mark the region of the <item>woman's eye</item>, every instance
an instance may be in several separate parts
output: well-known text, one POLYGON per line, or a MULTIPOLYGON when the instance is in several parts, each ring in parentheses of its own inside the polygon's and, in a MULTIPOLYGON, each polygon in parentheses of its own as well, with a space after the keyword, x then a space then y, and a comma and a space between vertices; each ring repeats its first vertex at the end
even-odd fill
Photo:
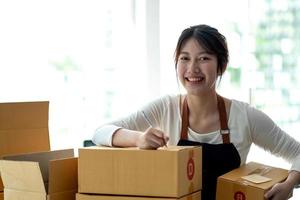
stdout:
POLYGON ((207 57, 200 57, 199 60, 202 61, 210 59, 207 57))
POLYGON ((189 58, 187 57, 180 57, 180 60, 185 61, 189 60, 189 58))

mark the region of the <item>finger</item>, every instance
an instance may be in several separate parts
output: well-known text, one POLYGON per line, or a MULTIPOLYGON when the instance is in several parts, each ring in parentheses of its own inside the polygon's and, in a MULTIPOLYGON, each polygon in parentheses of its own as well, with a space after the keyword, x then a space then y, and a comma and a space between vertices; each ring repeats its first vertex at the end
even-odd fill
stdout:
POLYGON ((159 147, 164 145, 164 138, 161 138, 157 136, 157 135, 152 132, 148 134, 147 133, 146 139, 145 137, 147 143, 154 147, 159 147))
POLYGON ((150 137, 146 137, 144 140, 144 142, 142 142, 139 144, 139 148, 144 149, 156 149, 160 146, 150 137))
POLYGON ((169 136, 165 135, 164 136, 165 143, 166 142, 170 141, 169 140, 169 136))
POLYGON ((161 131, 157 129, 152 129, 154 135, 158 137, 159 138, 164 138, 165 136, 164 132, 161 131))
POLYGON ((277 188, 276 185, 278 184, 274 185, 265 195, 264 194, 265 198, 269 199, 274 196, 277 192, 277 188))
POLYGON ((158 145, 159 145, 158 147, 166 145, 167 141, 169 140, 168 136, 165 135, 164 132, 161 131, 157 129, 153 128, 150 127, 146 132, 147 132, 147 138, 153 142, 154 142, 158 145))
POLYGON ((160 138, 156 136, 153 136, 153 138, 151 138, 152 142, 156 143, 157 147, 160 147, 166 145, 166 143, 164 139, 165 138, 160 138))
POLYGON ((151 140, 150 139, 147 143, 147 148, 150 149, 157 149, 159 146, 160 145, 155 142, 151 140))
POLYGON ((272 193, 271 195, 268 191, 264 196, 264 198, 270 200, 268 199, 272 199, 270 198, 274 195, 272 193))
POLYGON ((169 137, 165 134, 164 134, 162 139, 163 143, 164 144, 162 145, 167 147, 167 144, 169 140, 169 137))
POLYGON ((268 191, 264 196, 266 199, 270 199, 274 194, 274 191, 272 189, 268 191))
POLYGON ((151 141, 150 141, 153 145, 154 146, 158 148, 158 147, 163 146, 163 142, 161 138, 151 138, 151 141))

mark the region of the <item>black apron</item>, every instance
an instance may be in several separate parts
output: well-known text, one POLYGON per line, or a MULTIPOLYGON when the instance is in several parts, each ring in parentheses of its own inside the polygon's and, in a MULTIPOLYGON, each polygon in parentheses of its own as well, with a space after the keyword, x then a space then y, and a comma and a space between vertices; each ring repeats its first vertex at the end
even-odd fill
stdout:
POLYGON ((184 100, 182 114, 182 122, 181 137, 178 146, 202 146, 202 184, 202 190, 201 192, 202 200, 215 200, 216 194, 217 177, 226 173, 234 169, 239 167, 241 162, 239 154, 237 150, 234 145, 230 141, 230 134, 229 129, 227 123, 227 118, 224 100, 221 96, 217 95, 219 116, 221 129, 220 132, 223 140, 223 144, 212 144, 196 142, 187 140, 188 136, 188 130, 189 122, 188 118, 189 116, 189 112, 186 97, 184 100))

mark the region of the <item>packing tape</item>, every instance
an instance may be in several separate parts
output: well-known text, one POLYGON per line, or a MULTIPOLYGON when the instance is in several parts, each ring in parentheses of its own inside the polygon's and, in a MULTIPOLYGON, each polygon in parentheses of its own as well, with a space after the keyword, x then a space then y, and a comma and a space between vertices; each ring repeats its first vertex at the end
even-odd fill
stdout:
POLYGON ((272 167, 271 167, 263 166, 265 167, 261 167, 254 170, 252 172, 248 173, 248 175, 257 174, 262 176, 268 173, 272 170, 272 167))

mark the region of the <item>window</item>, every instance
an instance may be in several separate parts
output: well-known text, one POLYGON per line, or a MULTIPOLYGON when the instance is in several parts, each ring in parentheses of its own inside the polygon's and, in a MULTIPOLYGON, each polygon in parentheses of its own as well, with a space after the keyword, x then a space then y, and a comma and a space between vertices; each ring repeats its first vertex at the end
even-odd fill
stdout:
POLYGON ((15 0, 0 2, 0 22, 1 26, 0 41, 1 66, 0 81, 0 102, 31 101, 50 100, 50 114, 49 119, 51 148, 56 149, 81 146, 83 140, 91 138, 96 127, 108 120, 119 117, 129 112, 142 104, 148 96, 146 67, 145 16, 145 1, 124 0, 100 1, 95 0, 87 1, 44 1, 32 0, 26 1, 15 0))

